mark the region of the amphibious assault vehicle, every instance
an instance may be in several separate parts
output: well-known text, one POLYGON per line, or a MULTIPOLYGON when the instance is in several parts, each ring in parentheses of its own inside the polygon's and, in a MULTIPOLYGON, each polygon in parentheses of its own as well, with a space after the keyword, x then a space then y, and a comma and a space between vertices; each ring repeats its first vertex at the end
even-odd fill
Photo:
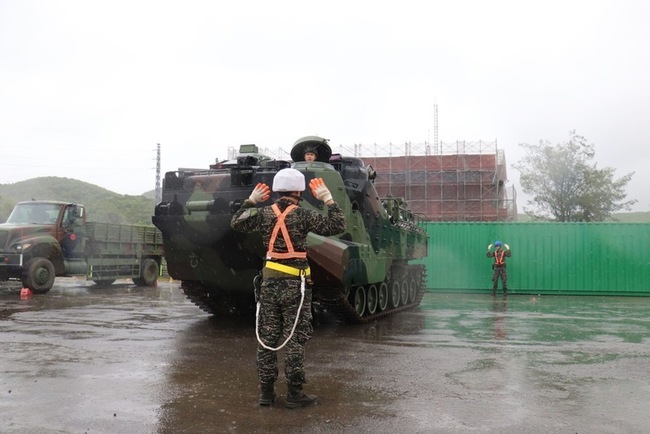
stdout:
MULTIPOLYGON (((274 175, 284 167, 292 167, 304 173, 307 184, 311 178, 322 178, 346 216, 346 231, 330 238, 310 233, 308 237, 308 257, 312 274, 314 308, 332 313, 347 323, 363 323, 418 305, 424 292, 425 270, 423 265, 409 263, 426 256, 428 239, 426 232, 401 198, 391 197, 380 199, 374 187, 375 172, 360 159, 332 154, 327 140, 313 135, 297 140, 291 152, 293 162, 273 159, 261 154, 255 145, 242 145, 236 159, 211 165, 209 169, 182 169, 164 174, 162 201, 156 207, 152 222, 162 231, 168 271, 171 277, 181 281, 181 287, 189 299, 204 310, 214 314, 226 312, 246 312, 254 306, 254 280, 262 268, 265 250, 258 233, 239 233, 230 228, 231 217, 259 181, 271 186, 274 175), (317 161, 304 162, 303 152, 317 150, 317 161)), ((323 203, 314 198, 307 187, 300 206, 325 212, 323 203)), ((262 206, 270 204, 278 197, 274 194, 262 206)))

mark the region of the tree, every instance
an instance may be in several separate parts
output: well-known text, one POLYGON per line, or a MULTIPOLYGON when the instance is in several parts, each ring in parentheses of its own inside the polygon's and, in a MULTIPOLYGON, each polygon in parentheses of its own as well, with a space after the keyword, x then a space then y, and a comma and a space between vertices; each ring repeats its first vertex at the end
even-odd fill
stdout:
POLYGON ((569 141, 552 146, 547 140, 535 145, 524 143, 520 144, 526 151, 526 156, 512 167, 520 172, 520 181, 523 192, 532 195, 533 199, 527 202, 534 208, 524 208, 524 212, 536 220, 552 220, 564 222, 589 221, 603 221, 611 217, 612 213, 622 210, 629 210, 636 200, 625 200, 627 195, 625 189, 635 172, 629 173, 618 179, 614 179, 615 169, 610 167, 599 169, 593 160, 595 156, 594 146, 583 137, 571 130, 569 141))

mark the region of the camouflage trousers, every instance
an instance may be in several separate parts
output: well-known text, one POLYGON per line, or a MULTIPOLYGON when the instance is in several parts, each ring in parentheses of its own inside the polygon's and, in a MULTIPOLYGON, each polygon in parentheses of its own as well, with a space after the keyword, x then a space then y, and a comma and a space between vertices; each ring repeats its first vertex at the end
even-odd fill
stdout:
MULTIPOLYGON (((281 279, 265 279, 262 283, 260 293, 260 309, 258 323, 259 337, 266 346, 276 348, 284 342, 291 332, 301 300, 300 286, 301 282, 299 278, 283 278, 281 279)), ((285 351, 285 378, 288 385, 299 386, 306 382, 304 368, 305 344, 311 337, 313 332, 311 306, 312 294, 311 286, 306 284, 305 297, 296 328, 292 337, 281 351, 285 351)), ((258 344, 257 355, 257 366, 260 383, 265 384, 275 383, 278 376, 278 351, 267 350, 258 344)))
POLYGON ((507 276, 506 267, 496 267, 495 265, 493 272, 493 292, 494 290, 495 292, 498 287, 498 282, 500 278, 501 280, 503 289, 507 291, 507 276))

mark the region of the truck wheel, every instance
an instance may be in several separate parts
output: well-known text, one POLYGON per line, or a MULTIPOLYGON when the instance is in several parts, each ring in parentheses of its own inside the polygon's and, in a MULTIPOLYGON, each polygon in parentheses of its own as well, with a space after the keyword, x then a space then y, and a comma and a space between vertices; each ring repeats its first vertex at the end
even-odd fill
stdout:
POLYGON ((156 286, 159 272, 159 267, 157 262, 154 259, 148 258, 143 261, 141 269, 141 276, 138 278, 133 278, 134 283, 139 286, 156 286))
POLYGON ((27 266, 22 278, 22 284, 36 294, 43 294, 48 292, 52 288, 55 278, 55 270, 51 261, 46 258, 32 258, 27 264, 27 266))

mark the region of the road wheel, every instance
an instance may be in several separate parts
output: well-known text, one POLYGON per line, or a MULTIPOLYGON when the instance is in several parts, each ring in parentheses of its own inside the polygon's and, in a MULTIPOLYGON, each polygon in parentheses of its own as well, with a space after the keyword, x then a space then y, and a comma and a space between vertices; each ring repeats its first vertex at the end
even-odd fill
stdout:
POLYGON ((400 284, 400 301, 402 305, 404 305, 408 304, 409 288, 408 283, 406 280, 402 280, 400 284))
POLYGON ((22 278, 22 284, 36 294, 43 294, 48 292, 52 288, 55 278, 55 270, 53 265, 49 259, 45 258, 32 258, 27 264, 27 266, 22 278))
POLYGON ((414 303, 416 299, 418 289, 416 281, 413 277, 409 282, 409 303, 414 303))
POLYGON ((388 307, 389 295, 388 286, 386 282, 382 282, 379 287, 378 292, 378 306, 380 311, 384 311, 388 307))
POLYGON ((378 291, 376 285, 373 284, 368 287, 366 295, 366 306, 368 314, 372 315, 376 313, 378 304, 378 291))
POLYGON ((141 268, 141 274, 139 278, 133 278, 134 283, 139 286, 156 286, 159 273, 159 268, 158 264, 154 259, 150 258, 146 258, 143 262, 141 268))
POLYGON ((394 307, 398 307, 400 303, 400 283, 396 280, 394 280, 391 284, 391 289, 390 293, 391 299, 391 305, 394 307))
POLYGON ((366 292, 364 286, 356 286, 354 294, 354 303, 355 311, 359 317, 362 317, 365 311, 366 303, 366 292))

